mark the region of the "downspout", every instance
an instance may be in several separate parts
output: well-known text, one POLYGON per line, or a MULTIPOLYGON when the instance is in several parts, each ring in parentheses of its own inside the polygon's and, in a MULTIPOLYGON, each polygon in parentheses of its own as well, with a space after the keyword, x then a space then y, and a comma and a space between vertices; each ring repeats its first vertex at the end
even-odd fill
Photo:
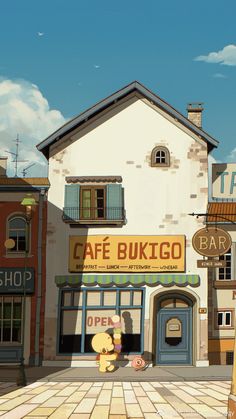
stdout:
POLYGON ((34 366, 40 366, 41 362, 39 354, 40 336, 40 315, 42 299, 42 243, 43 239, 42 234, 43 236, 43 206, 44 202, 45 190, 41 188, 39 195, 38 218, 38 235, 37 258, 38 262, 37 275, 37 285, 36 308, 36 316, 35 339, 35 355, 34 366))

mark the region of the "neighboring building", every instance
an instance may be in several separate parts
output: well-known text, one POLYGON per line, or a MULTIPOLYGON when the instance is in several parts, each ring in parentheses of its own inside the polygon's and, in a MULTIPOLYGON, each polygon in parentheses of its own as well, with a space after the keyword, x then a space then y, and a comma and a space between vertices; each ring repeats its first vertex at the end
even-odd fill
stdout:
POLYGON ((208 224, 227 231, 230 235, 232 240, 232 247, 224 254, 218 258, 226 261, 226 266, 218 269, 209 269, 209 293, 208 297, 209 305, 209 358, 210 364, 233 364, 233 359, 235 332, 235 311, 236 289, 236 202, 210 202, 208 208, 208 224))
POLYGON ((155 365, 185 365, 208 366, 208 283, 207 270, 197 268, 198 255, 192 248, 192 235, 200 228, 204 227, 203 219, 188 216, 193 212, 206 212, 208 201, 208 153, 219 143, 201 129, 201 104, 188 106, 188 119, 138 82, 133 82, 94 106, 69 122, 37 146, 49 161, 49 176, 47 250, 44 365, 95 365, 95 355, 91 347, 91 340, 94 334, 103 331, 112 332, 111 316, 116 313, 122 316, 122 350, 124 359, 131 360, 135 354, 142 353, 155 365))
POLYGON ((46 199, 49 183, 47 178, 7 178, 6 173, 6 158, 0 158, 0 210, 1 218, 0 241, 1 250, 0 261, 0 363, 19 362, 24 347, 24 358, 26 364, 35 365, 41 365, 43 350, 45 289, 46 257, 45 251, 46 237, 46 199), (37 203, 31 220, 27 222, 25 208, 21 203, 27 195, 35 199, 37 203), (24 316, 24 298, 25 302, 25 319, 24 316))

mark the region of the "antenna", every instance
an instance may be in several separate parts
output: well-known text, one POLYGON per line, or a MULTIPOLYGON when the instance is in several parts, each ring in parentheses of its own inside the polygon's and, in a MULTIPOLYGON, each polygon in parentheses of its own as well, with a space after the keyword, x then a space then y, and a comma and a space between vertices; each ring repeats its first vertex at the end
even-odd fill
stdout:
POLYGON ((15 163, 15 177, 19 176, 17 175, 18 165, 19 162, 26 162, 29 160, 20 160, 18 159, 19 155, 19 149, 18 151, 19 145, 19 144, 21 141, 19 140, 19 136, 17 133, 17 137, 15 141, 14 139, 13 142, 16 142, 16 152, 14 153, 15 152, 10 152, 6 150, 4 151, 6 152, 13 155, 15 160, 11 161, 15 163))
POLYGON ((37 163, 34 163, 30 165, 23 169, 22 172, 23 177, 25 177, 26 174, 28 169, 36 164, 37 163))

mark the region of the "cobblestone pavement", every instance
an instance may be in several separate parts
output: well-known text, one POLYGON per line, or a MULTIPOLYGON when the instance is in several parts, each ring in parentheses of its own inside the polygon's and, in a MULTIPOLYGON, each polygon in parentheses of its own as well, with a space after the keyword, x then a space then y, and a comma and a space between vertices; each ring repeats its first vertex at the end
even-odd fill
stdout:
POLYGON ((205 418, 226 418, 228 397, 230 390, 230 381, 215 381, 208 381, 130 382, 35 382, 27 386, 7 393, 5 389, 15 388, 13 383, 0 383, 0 418, 13 419, 23 418, 32 419, 64 419, 68 418, 75 419, 154 419, 161 418, 165 419, 180 418, 192 419, 205 418))

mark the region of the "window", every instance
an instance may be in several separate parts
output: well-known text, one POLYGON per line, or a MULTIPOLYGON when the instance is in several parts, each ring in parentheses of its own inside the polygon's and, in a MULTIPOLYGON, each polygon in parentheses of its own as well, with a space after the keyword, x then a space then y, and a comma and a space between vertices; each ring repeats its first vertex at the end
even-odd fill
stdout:
POLYGON ((154 148, 151 155, 151 166, 154 167, 166 167, 170 166, 170 158, 169 151, 166 147, 160 146, 158 146, 154 148))
POLYGON ((80 209, 80 218, 83 219, 104 219, 105 217, 105 196, 106 192, 104 187, 91 187, 89 188, 85 187, 81 187, 81 193, 80 200, 81 204, 80 209))
POLYGON ((12 239, 15 241, 15 245, 12 249, 8 249, 8 252, 25 252, 26 250, 26 222, 25 218, 18 216, 16 216, 11 218, 8 222, 8 238, 12 239))
POLYGON ((232 259, 231 248, 228 252, 220 256, 219 255, 219 260, 223 260, 226 261, 226 266, 222 268, 219 268, 218 276, 218 280, 231 280, 235 278, 232 278, 232 259))
POLYGON ((5 296, 1 296, 0 299, 0 343, 21 343, 22 327, 22 297, 5 296))
POLYGON ((103 289, 85 290, 62 290, 59 297, 60 301, 59 354, 84 353, 94 353, 90 343, 95 333, 106 332, 113 335, 113 325, 111 317, 116 314, 121 315, 122 331, 122 353, 142 352, 143 315, 144 305, 144 289, 137 290, 103 289))
POLYGON ((215 323, 216 329, 223 328, 233 328, 233 316, 234 310, 230 309, 221 309, 223 310, 215 311, 216 319, 216 325, 215 323))
POLYGON ((65 185, 65 198, 63 214, 63 219, 65 222, 87 224, 124 224, 125 217, 124 214, 124 210, 123 189, 121 184, 115 184, 99 185, 81 185, 75 184, 65 185))

